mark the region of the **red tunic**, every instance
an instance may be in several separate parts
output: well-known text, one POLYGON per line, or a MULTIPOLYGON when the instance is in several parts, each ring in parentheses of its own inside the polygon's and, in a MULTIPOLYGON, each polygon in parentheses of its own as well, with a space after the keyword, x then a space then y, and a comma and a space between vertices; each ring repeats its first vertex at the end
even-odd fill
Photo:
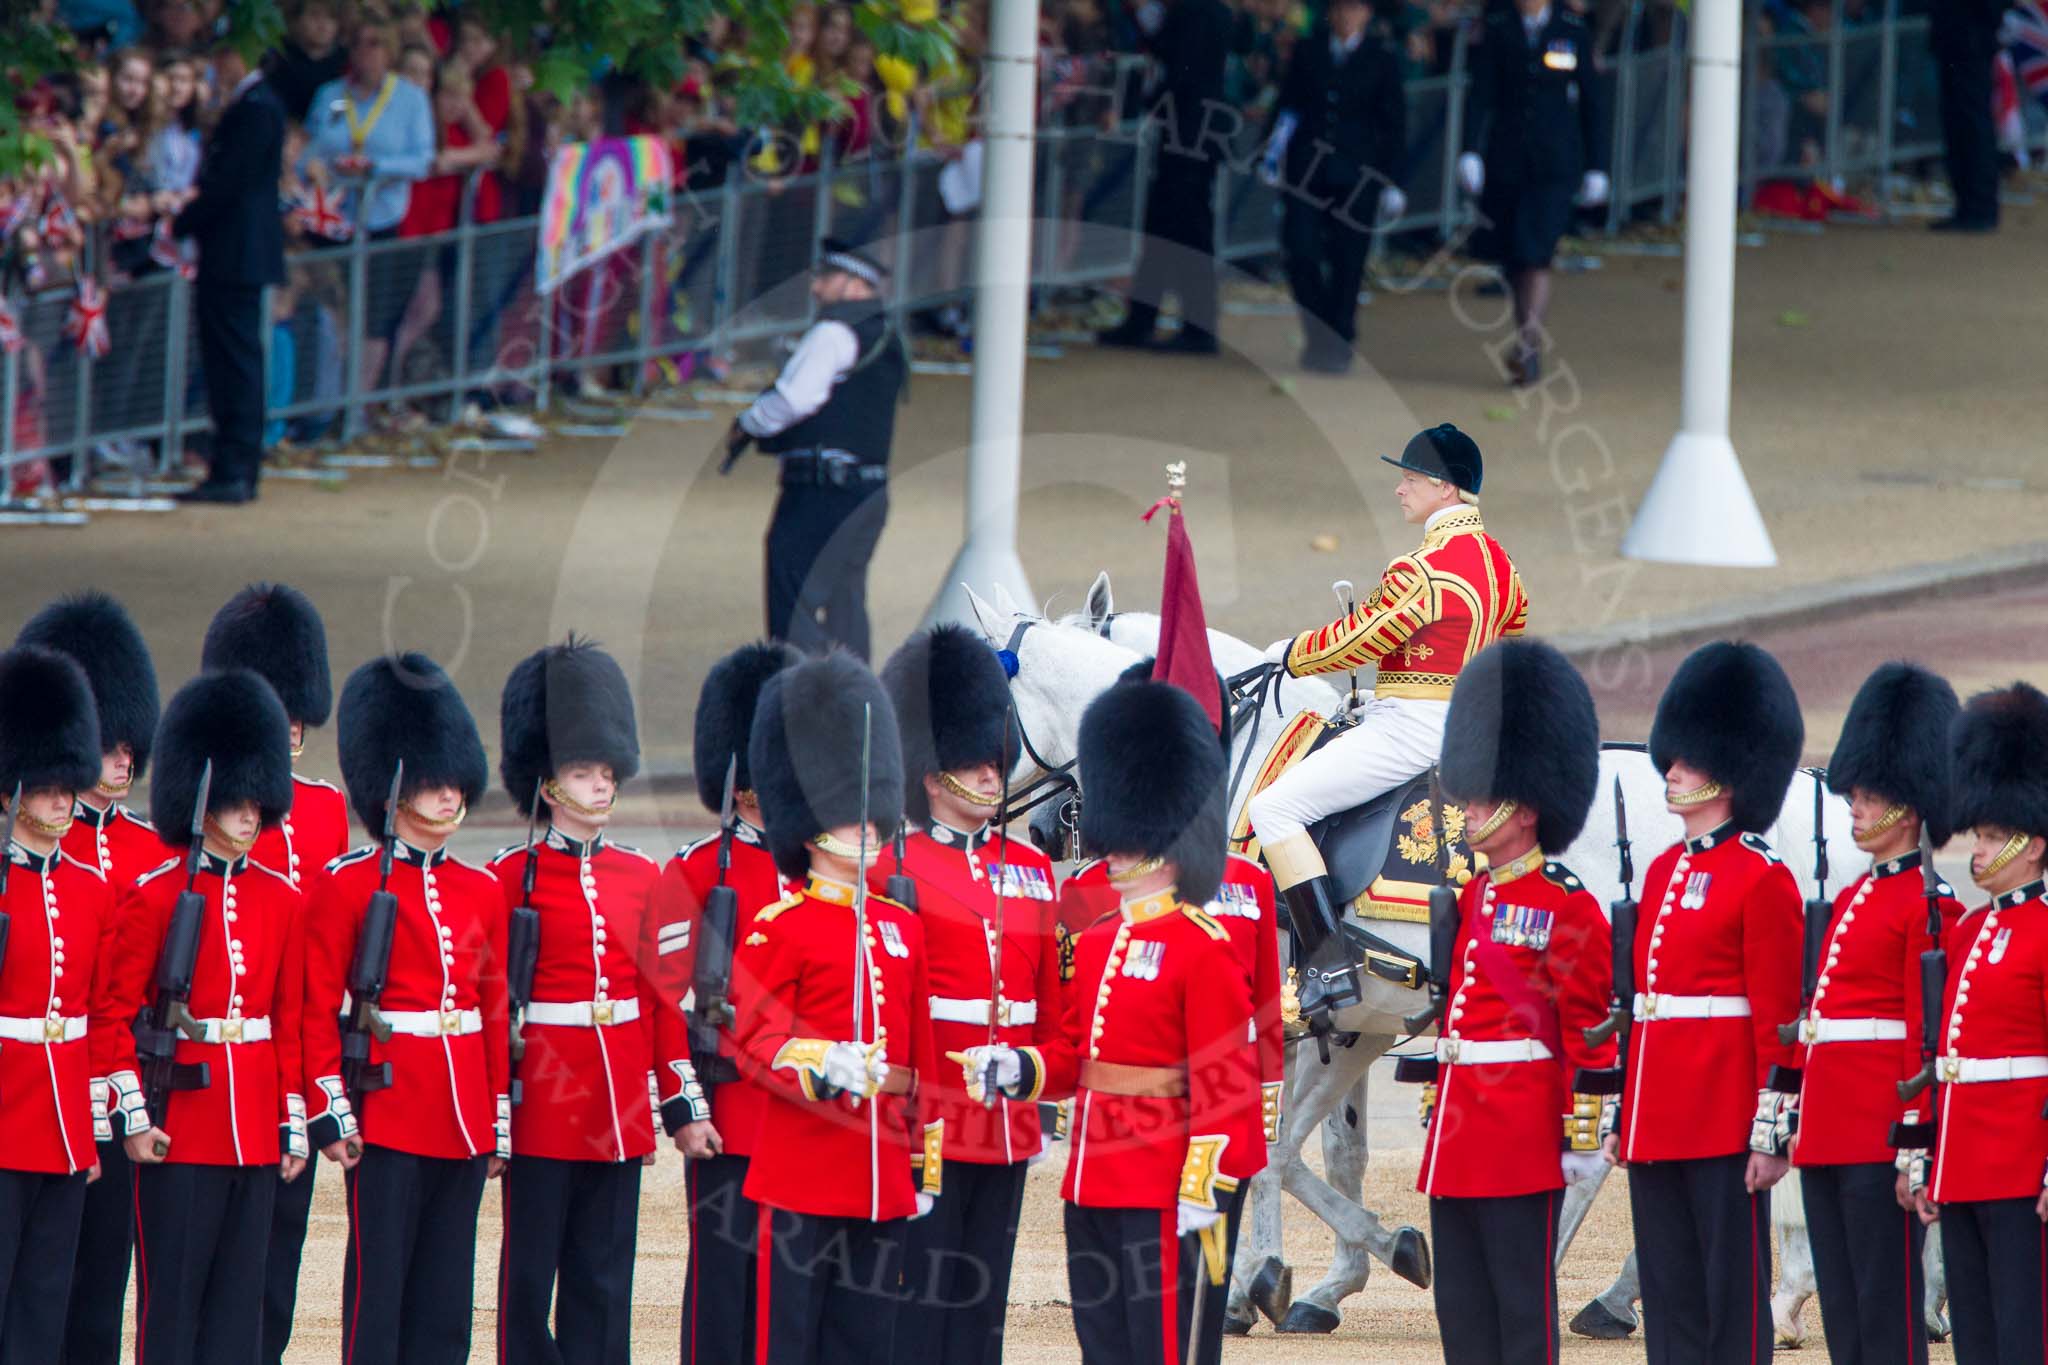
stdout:
POLYGON ((34 1042, 12 1036, 0 1039, 0 1169, 69 1175, 89 1168, 95 1161, 92 1080, 107 1073, 115 1035, 128 1026, 113 1010, 106 977, 114 945, 116 920, 111 892, 98 871, 60 851, 37 856, 14 844, 3 906, 10 918, 10 935, 0 971, 0 1020, 10 1032, 36 1036, 34 1042))
MULTIPOLYGON (((1890 1163, 1895 1155, 1889 1141, 1891 1125, 1930 1102, 1929 1096, 1902 1105, 1895 1086, 1921 1070, 1922 994, 1919 959, 1930 944, 1919 852, 1879 864, 1838 893, 1815 997, 1807 1018, 1795 1164, 1801 1166, 1890 1163), (1817 1031, 1845 1035, 1814 1042, 1817 1031)), ((1945 883, 1940 908, 1944 923, 1953 922, 1961 910, 1945 883)))
MULTIPOLYGON (((1002 842, 984 833, 969 836, 937 824, 905 839, 905 870, 917 886, 917 916, 924 930, 935 1042, 939 1056, 988 1044, 997 880, 1003 887, 1002 1001, 1010 1013, 999 1017, 993 1040, 1034 1054, 1033 1093, 1018 1102, 1000 1096, 991 1107, 968 1097, 960 1065, 943 1061, 929 1084, 933 1102, 944 1121, 944 1158, 976 1164, 1008 1164, 1028 1159, 1040 1149, 1042 1138, 1036 1100, 1045 1078, 1045 1047, 1056 1046, 1062 1025, 1055 885, 1050 859, 1020 838, 1002 842)), ((893 850, 887 850, 870 873, 871 886, 879 893, 896 868, 893 850)))
POLYGON ((2048 1097, 2048 1073, 2015 1079, 1951 1080, 1965 1071, 2007 1066, 2007 1059, 2028 1059, 2032 1071, 2048 1070, 2048 886, 2039 880, 1996 897, 1987 908, 1964 916, 1950 933, 1948 987, 1942 1053, 1938 1063, 1937 1139, 1928 1194, 1938 1203, 2039 1197, 2048 1173, 2048 1124, 2042 1117, 2048 1097))
POLYGON ((349 815, 345 795, 332 784, 294 774, 292 808, 277 826, 264 828, 249 852, 251 860, 286 876, 293 887, 305 892, 313 876, 349 849, 349 815))
MULTIPOLYGON (((302 897, 282 875, 244 858, 231 863, 206 853, 193 886, 205 899, 188 1007, 193 1017, 224 1040, 201 1042, 182 1035, 177 1040, 177 1062, 210 1064, 208 1088, 171 1092, 166 1113, 147 1117, 172 1137, 168 1162, 210 1165, 275 1165, 281 1157, 281 1137, 290 1115, 286 1097, 302 1094, 300 1055, 304 915, 302 897), (238 1034, 260 1020, 269 1037, 242 1041, 238 1034)), ((121 932, 113 952, 110 988, 118 1017, 130 1020, 152 1002, 157 964, 174 906, 185 886, 184 863, 173 859, 139 879, 119 899, 121 932)), ((110 1072, 139 1070, 132 1032, 116 1030, 110 1072)))
POLYGON ((175 855, 173 850, 164 844, 150 824, 124 805, 114 804, 100 812, 81 800, 74 802, 74 821, 60 842, 63 851, 80 862, 99 871, 116 897, 145 873, 153 870, 175 855))
MULTIPOLYGON (((804 890, 759 911, 740 949, 757 975, 739 1020, 740 1067, 769 1092, 744 1188, 745 1196, 761 1204, 802 1213, 883 1221, 906 1217, 916 1210, 913 1159, 923 1157, 937 1113, 924 1086, 941 1066, 958 1066, 937 1056, 932 1039, 923 931, 914 913, 880 896, 866 897, 868 980, 856 986, 856 932, 851 887, 813 876, 804 890), (808 1045, 853 1039, 855 989, 863 990, 861 1041, 881 1040, 891 1070, 909 1069, 911 1090, 907 1095, 883 1093, 854 1106, 844 1094, 813 1100, 806 1074, 794 1061, 808 1045)), ((935 1171, 926 1170, 925 1183, 933 1187, 935 1171)))
MULTIPOLYGON (((569 1161, 615 1162, 638 1158, 654 1151, 656 1135, 650 1093, 662 999, 652 972, 660 964, 653 892, 660 873, 654 861, 635 849, 599 838, 583 845, 551 830, 539 841, 532 903, 540 917, 539 949, 530 1014, 523 1028, 525 1054, 516 1067, 524 1098, 513 1110, 513 1153, 569 1161), (548 1022, 548 1016, 565 1012, 585 1017, 580 1023, 548 1022), (613 1023, 593 1023, 601 1014, 613 1023)), ((502 850, 491 862, 508 910, 522 904, 526 844, 502 850)), ((672 1046, 681 1031, 665 1029, 672 1046)))
POLYGON ((1537 854, 1527 863, 1518 859, 1468 882, 1461 893, 1461 925, 1451 971, 1449 1004, 1438 1046, 1438 1090, 1416 1189, 1436 1197, 1511 1197, 1563 1188, 1560 1154, 1571 1105, 1571 1081, 1578 1068, 1611 1068, 1615 1044, 1589 1048, 1582 1031, 1606 1018, 1612 978, 1607 921, 1596 900, 1568 869, 1537 854), (1533 1060, 1471 1060, 1459 1054, 1464 1047, 1517 1047, 1533 1044, 1549 1054, 1533 1060))
MULTIPOLYGON (((673 963, 661 973, 680 993, 673 1007, 677 1012, 688 1006, 698 939, 696 924, 705 898, 717 883, 718 837, 714 835, 685 846, 665 866, 657 890, 660 906, 659 954, 673 963)), ((735 889, 738 906, 733 963, 728 993, 737 1019, 754 989, 755 981, 742 970, 743 946, 752 933, 757 912, 784 899, 793 888, 779 875, 756 827, 737 821, 726 882, 735 889)), ((767 1091, 740 1073, 736 1036, 732 1028, 720 1028, 717 1074, 705 1075, 699 1058, 698 1078, 710 1096, 712 1120, 728 1155, 751 1156, 767 1099, 767 1091)), ((659 1075, 663 1110, 674 1113, 680 1093, 671 1073, 659 1075)))
MULTIPOLYGON (((430 1034, 395 1032, 387 1043, 371 1042, 370 1062, 392 1062, 392 1086, 366 1095, 356 1116, 365 1142, 423 1156, 457 1159, 492 1153, 499 1103, 509 1104, 507 1009, 502 959, 506 914, 502 891, 490 872, 439 850, 427 854, 400 841, 388 886, 399 906, 381 1011, 446 1019, 449 1031, 430 1034)), ((332 862, 315 880, 308 900, 304 1033, 309 1129, 316 1150, 341 1136, 331 1098, 340 1088, 340 1018, 360 920, 379 879, 378 847, 369 845, 332 862)))
POLYGON ((1802 903, 1796 880, 1763 840, 1727 826, 1665 849, 1649 867, 1634 952, 1639 991, 1619 1128, 1622 1160, 1630 1162, 1718 1157, 1745 1152, 1770 1067, 1797 1065, 1796 1048, 1780 1042, 1777 1029, 1799 1015, 1802 903), (1681 1017, 1680 1011, 1710 1010, 1708 1017, 1681 1017))

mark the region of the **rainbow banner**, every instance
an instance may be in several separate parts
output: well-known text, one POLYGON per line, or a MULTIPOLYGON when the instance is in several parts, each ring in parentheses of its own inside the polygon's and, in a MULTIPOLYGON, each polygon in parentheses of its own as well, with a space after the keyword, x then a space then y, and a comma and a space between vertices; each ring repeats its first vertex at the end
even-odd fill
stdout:
POLYGON ((543 205, 536 268, 536 290, 546 295, 581 269, 635 242, 648 232, 667 227, 671 221, 671 158, 665 141, 652 135, 564 144, 552 157, 543 205))

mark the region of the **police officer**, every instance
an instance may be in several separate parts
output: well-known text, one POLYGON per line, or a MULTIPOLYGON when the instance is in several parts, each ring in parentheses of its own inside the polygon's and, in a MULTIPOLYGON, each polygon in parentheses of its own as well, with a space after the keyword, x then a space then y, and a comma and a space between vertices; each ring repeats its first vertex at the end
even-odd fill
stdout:
POLYGON ((1952 215, 1930 225, 1934 231, 1976 233, 1996 231, 1999 221, 1999 154, 1992 114, 1992 68, 2007 0, 1939 0, 1928 6, 1930 44, 1936 63, 1945 160, 1955 204, 1952 215))
MULTIPOLYGON (((715 664, 704 679, 694 718, 694 764, 700 801, 713 814, 722 812, 726 774, 733 773, 734 809, 730 832, 705 837, 681 849, 664 868, 658 890, 661 903, 657 953, 675 965, 660 969, 665 980, 693 987, 701 980, 716 986, 734 1011, 742 1008, 754 983, 738 973, 737 946, 751 937, 757 912, 782 901, 799 883, 784 877, 768 850, 748 756, 748 738, 764 685, 801 657, 788 645, 763 641, 740 647, 715 664), (735 891, 735 924, 729 940, 708 941, 702 915, 714 888, 722 883, 735 891), (700 954, 723 952, 723 962, 700 961, 700 954)), ((689 1230, 682 1327, 682 1365, 753 1360, 759 1209, 743 1191, 769 1092, 740 1073, 731 1018, 713 1024, 715 1045, 693 1058, 695 1076, 710 1106, 710 1124, 674 1123, 688 1099, 677 1077, 661 1076, 664 1119, 678 1148, 689 1158, 684 1168, 689 1230)), ((708 1003, 700 991, 693 1000, 693 1012, 708 1003)))
POLYGON ((905 807, 911 827, 900 859, 886 851, 869 876, 877 891, 898 871, 911 879, 925 940, 935 1046, 959 1065, 941 1067, 928 1083, 944 1129, 946 1183, 931 1215, 911 1223, 906 1235, 905 1304, 898 1321, 894 1358, 989 1363, 1000 1361, 1009 1282, 1028 1162, 1042 1147, 1037 1092, 1019 1083, 1026 1067, 1043 1080, 1043 1049, 1058 1039, 1060 986, 1055 887, 1050 860, 1022 838, 1013 840, 990 823, 1000 816, 1004 771, 1019 749, 1005 668, 982 637, 958 626, 944 625, 914 635, 888 659, 881 676, 892 700, 902 739, 905 807), (999 1075, 993 1093, 987 1083, 991 1068, 999 1075))
POLYGON ((1551 264, 1558 240, 1570 226, 1574 201, 1591 206, 1604 203, 1608 194, 1608 120, 1604 87, 1595 75, 1594 39, 1582 16, 1555 0, 1516 0, 1512 9, 1491 11, 1474 54, 1457 175, 1466 192, 1479 198, 1482 223, 1477 248, 1502 268, 1513 294, 1518 339, 1507 370, 1512 384, 1529 385, 1539 380, 1551 283, 1551 264))
POLYGON ((865 599, 867 569, 889 508, 886 486, 897 404, 908 373, 908 357, 880 296, 889 274, 871 255, 828 238, 811 287, 820 311, 771 387, 738 417, 726 436, 721 474, 753 443, 780 461, 780 493, 769 529, 766 550, 767 634, 814 653, 837 641, 865 660, 870 646, 865 599))
POLYGON ((1684 660, 1660 700, 1650 735, 1650 758, 1665 775, 1667 807, 1684 822, 1684 840, 1659 854, 1647 869, 1635 946, 1635 1021, 1615 1142, 1630 1171, 1629 1183, 1650 1359, 1724 1365, 1770 1359, 1773 1338, 1769 1299, 1769 1190, 1786 1171, 1793 1096, 1768 1088, 1773 1068, 1796 1065, 1796 1052, 1777 1031, 1800 1012, 1801 897, 1794 877, 1758 834, 1775 822, 1801 753, 1803 726, 1792 687, 1774 657, 1751 643, 1714 642, 1684 660))
POLYGON ((1326 26, 1298 41, 1281 87, 1264 162, 1265 179, 1284 188, 1282 243, 1290 290, 1302 315, 1305 343, 1300 362, 1305 369, 1343 374, 1352 363, 1359 289, 1375 220, 1399 218, 1407 202, 1398 184, 1406 154, 1405 105, 1399 60, 1385 28, 1374 24, 1371 0, 1334 0, 1326 26))
POLYGON ((288 720, 273 690, 255 673, 240 671, 201 674, 172 697, 159 732, 159 764, 150 789, 152 816, 178 855, 139 880, 123 894, 109 990, 119 1019, 133 1018, 150 1006, 174 911, 185 892, 195 813, 204 819, 198 870, 189 885, 202 899, 187 1007, 194 1020, 176 1041, 176 1063, 210 1069, 206 1087, 172 1091, 153 1112, 144 1093, 133 1034, 117 1031, 109 1080, 113 1116, 134 1168, 138 1278, 138 1359, 170 1363, 255 1359, 263 1324, 249 1290, 262 1281, 277 1185, 305 1178, 307 1138, 300 1049, 304 918, 302 896, 284 875, 249 860, 258 832, 282 820, 293 797, 288 720), (205 812, 193 809, 210 762, 205 812))
POLYGON ((1611 1067, 1613 1044, 1588 1046, 1583 1031, 1605 1018, 1611 986, 1609 938, 1601 908, 1576 875, 1547 855, 1577 839, 1599 779, 1599 724, 1586 682, 1560 653, 1538 641, 1510 640, 1485 649, 1460 673, 1446 725, 1440 780, 1465 805, 1465 840, 1488 864, 1460 893, 1458 932, 1434 1068, 1436 1092, 1417 1188, 1430 1196, 1436 1310, 1446 1365, 1542 1365, 1558 1358, 1554 1255, 1562 1187, 1602 1174, 1597 1098, 1570 1093, 1576 1069, 1611 1067))

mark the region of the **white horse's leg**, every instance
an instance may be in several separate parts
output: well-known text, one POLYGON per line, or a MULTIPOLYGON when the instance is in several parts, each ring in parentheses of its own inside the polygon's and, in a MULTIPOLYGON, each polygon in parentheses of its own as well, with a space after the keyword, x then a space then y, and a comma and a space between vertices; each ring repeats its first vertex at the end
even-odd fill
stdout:
POLYGON ((1569 1327, 1574 1334, 1596 1339, 1621 1339, 1630 1335, 1640 1323, 1634 1306, 1640 1295, 1639 1269, 1636 1254, 1632 1249, 1615 1281, 1604 1291, 1586 1304, 1571 1320, 1569 1327))
POLYGON ((1817 1290, 1799 1176, 1796 1168, 1773 1190, 1771 1223, 1778 1239, 1778 1278, 1771 1303, 1777 1345, 1794 1350, 1803 1345, 1805 1332, 1802 1315, 1806 1302, 1817 1290))
POLYGON ((1945 1269, 1938 1229, 1929 1229, 1925 1241, 1923 1256, 1923 1270, 1925 1279, 1924 1321, 1932 1341, 1947 1341, 1951 1328, 1945 1309, 1947 1299, 1945 1269))
POLYGON ((1566 1187, 1560 1213, 1560 1224, 1554 1266, 1561 1269, 1567 1252, 1590 1210, 1612 1167, 1604 1166, 1596 1177, 1566 1187))
MULTIPOLYGON (((1266 1166, 1253 1178, 1244 1207, 1226 1309, 1226 1332, 1237 1334, 1250 1331, 1258 1307, 1254 1297, 1264 1298, 1276 1320, 1284 1313, 1291 1298, 1291 1273, 1283 1264, 1281 1176, 1286 1157, 1284 1130, 1280 1140, 1268 1146, 1266 1166)), ((1286 1071, 1281 1110, 1283 1116, 1290 1110, 1299 1068, 1290 1064, 1286 1071)))

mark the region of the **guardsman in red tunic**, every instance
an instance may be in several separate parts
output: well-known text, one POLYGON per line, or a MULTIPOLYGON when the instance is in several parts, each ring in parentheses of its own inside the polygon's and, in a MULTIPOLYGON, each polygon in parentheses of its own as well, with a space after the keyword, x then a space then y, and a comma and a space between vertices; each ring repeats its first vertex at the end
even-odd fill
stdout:
POLYGON ((855 657, 838 651, 776 673, 762 690, 748 754, 771 853, 785 875, 809 877, 802 890, 759 912, 740 950, 752 979, 739 1023, 740 1068, 769 1090, 745 1191, 760 1208, 756 1359, 762 1365, 892 1360, 906 1220, 929 1213, 943 1180, 943 1127, 931 1094, 942 1060, 934 1050, 923 931, 913 911, 865 891, 863 853, 871 860, 900 817, 903 789, 900 742, 887 694, 855 657), (871 759, 863 773, 864 725, 871 759))
MULTIPOLYGON (((734 816, 729 837, 712 835, 682 848, 665 866, 659 884, 658 954, 666 963, 659 975, 685 992, 669 1009, 696 1008, 691 984, 707 972, 725 983, 724 998, 734 1012, 742 1009, 753 983, 737 969, 747 958, 737 950, 753 933, 753 917, 803 884, 784 877, 767 849, 748 759, 748 740, 761 690, 769 678, 802 657, 786 644, 763 642, 740 647, 714 665, 703 682, 694 719, 694 764, 700 801, 714 815, 721 811, 728 768, 734 779, 734 816), (729 942, 707 941, 701 912, 721 877, 735 891, 736 922, 729 942), (721 954, 723 962, 699 961, 700 951, 721 954), (721 856, 730 862, 721 875, 721 856)), ((690 1226, 680 1353, 683 1365, 750 1361, 754 1354, 759 1210, 743 1191, 769 1091, 740 1073, 734 1015, 715 1025, 716 1050, 693 1057, 694 1074, 710 1107, 710 1124, 691 1122, 696 1103, 677 1076, 661 1076, 664 1123, 687 1160, 684 1172, 690 1226)))
MULTIPOLYGON (((1907 1196, 1902 1209, 1891 1129, 1899 1123, 1916 1124, 1931 1095, 1902 1103, 1897 1085, 1922 1071, 1923 998, 1920 955, 1931 947, 1922 850, 1923 829, 1931 846, 1946 844, 1951 831, 1950 730, 1960 706, 1949 683, 1916 665, 1885 663, 1864 682, 1850 709, 1826 772, 1830 789, 1849 798, 1856 842, 1873 860, 1869 871, 1840 890, 1827 925, 1814 992, 1800 1031, 1804 1057, 1794 1150, 1830 1359, 1874 1365, 1919 1365, 1929 1358, 1919 1307, 1923 1301, 1922 1228, 1907 1196)), ((1946 924, 1961 914, 1952 892, 1942 885, 1939 911, 1946 924)))
POLYGON ((1617 1135, 1619 1160, 1627 1162, 1650 1361, 1723 1365, 1769 1359, 1771 1352, 1769 1190, 1786 1172, 1793 1096, 1769 1088, 1773 1067, 1796 1067, 1796 1048, 1779 1040, 1778 1028, 1799 1016, 1802 902, 1795 878, 1758 834, 1774 824, 1800 756, 1804 733, 1796 697, 1776 659, 1755 645, 1716 641, 1684 660, 1660 701, 1650 737, 1651 759, 1666 778, 1668 808, 1683 819, 1686 838, 1657 856, 1646 872, 1634 951, 1637 993, 1617 1135))
POLYGON ((510 1153, 509 1026, 503 958, 507 906, 490 871, 449 854, 445 845, 488 782, 485 755, 472 718, 445 672, 423 654, 408 653, 360 665, 342 688, 337 726, 342 772, 355 814, 366 828, 382 832, 394 771, 404 762, 388 881, 376 842, 334 861, 315 879, 308 903, 304 1053, 312 1144, 344 1168, 350 1219, 341 1308, 344 1359, 353 1365, 458 1365, 469 1360, 477 1214, 485 1179, 500 1174, 510 1153), (343 1008, 369 897, 382 888, 397 898, 396 921, 367 1060, 372 1078, 388 1063, 388 1086, 361 1087, 343 1064, 343 1032, 365 1018, 366 1010, 343 1008))
POLYGON ((1073 1096, 1068 1173, 1063 1188, 1070 1293, 1083 1359, 1089 1365, 1179 1365, 1205 1317, 1198 1304, 1227 1295, 1226 1206, 1239 1182, 1226 1172, 1235 1147, 1251 1140, 1246 1119, 1261 1089, 1246 1039, 1254 1011, 1228 929, 1200 906, 1217 896, 1225 863, 1224 756, 1208 716, 1189 693, 1169 683, 1126 680, 1098 697, 1083 716, 1079 745, 1083 842, 1100 851, 1122 898, 1116 914, 1097 921, 1075 943, 1061 1049, 1047 1056, 1046 1094, 1073 1096))
MULTIPOLYGON (((73 822, 63 841, 64 852, 101 872, 116 900, 138 877, 162 864, 170 853, 150 825, 121 802, 148 767, 158 719, 159 691, 153 663, 141 633, 120 603, 102 593, 88 590, 50 603, 23 627, 17 642, 42 645, 73 657, 84 670, 95 697, 102 748, 100 781, 78 793, 73 822)), ((134 1219, 131 1174, 124 1147, 117 1139, 99 1143, 100 1178, 87 1189, 63 1352, 67 1365, 113 1365, 120 1358, 122 1318, 132 1256, 134 1219)))
POLYGON ((1961 1365, 2039 1365, 2048 1355, 2048 1120, 2048 889, 2048 697, 2026 683, 1972 697, 1954 728, 1954 824, 1974 831, 1971 876, 1991 901, 1967 914, 1949 931, 1946 1005, 1936 1069, 1936 1142, 1926 1187, 1915 1196, 1924 1222, 1939 1221, 1949 1294, 1955 1359, 1961 1365))
POLYGON ((112 894, 98 870, 62 852, 59 843, 72 821, 75 797, 102 773, 93 693, 82 670, 69 656, 37 646, 18 646, 0 655, 0 803, 19 806, 6 812, 14 836, 7 848, 0 908, 11 924, 0 972, 0 1361, 30 1363, 59 1359, 85 1193, 97 1170, 95 1136, 106 1115, 93 1078, 105 1076, 115 1034, 128 1024, 112 1014, 105 980, 117 929, 112 894))
POLYGON ((1576 840, 1599 783, 1599 729, 1592 696, 1572 664, 1547 644, 1517 640, 1494 645, 1467 664, 1452 695, 1441 765, 1442 788, 1464 802, 1466 841, 1489 867, 1466 884, 1459 898, 1460 922, 1434 1064, 1435 1094, 1417 1187, 1430 1197, 1436 1311, 1446 1365, 1547 1365, 1558 1357, 1554 1252, 1563 1187, 1602 1173, 1596 1099, 1571 1092, 1576 1071, 1612 1067, 1614 1045, 1588 1046, 1583 1031, 1606 1018, 1612 979, 1610 941, 1601 908, 1576 875, 1546 854, 1576 840))
POLYGON ((1001 805, 1005 762, 1018 752, 1006 671, 980 635, 944 624, 915 635, 888 660, 882 672, 902 735, 906 811, 910 825, 900 862, 888 851, 870 873, 870 886, 879 893, 899 871, 916 887, 915 911, 924 931, 935 1044, 958 1065, 941 1066, 928 1084, 944 1125, 946 1184, 933 1212, 906 1231, 905 1304, 897 1323, 895 1358, 992 1363, 1000 1360, 1009 1283, 1028 1162, 1042 1147, 1037 1098, 1045 1072, 1043 1048, 1055 1045, 1061 1028, 1055 884, 1050 860, 1022 838, 1013 839, 989 823, 1001 805), (986 1083, 992 1067, 998 1083, 991 1094, 986 1083))
MULTIPOLYGON (((295 588, 279 583, 253 583, 236 594, 212 617, 202 645, 203 669, 248 668, 268 680, 283 705, 290 724, 292 760, 300 757, 308 730, 326 724, 332 709, 332 688, 324 623, 311 601, 295 588)), ((292 805, 282 820, 264 828, 250 854, 251 861, 282 874, 302 893, 308 892, 315 874, 349 849, 348 801, 334 784, 294 773, 292 805)), ((315 1185, 318 1150, 310 1153, 305 1178, 280 1183, 273 1206, 270 1251, 266 1265, 260 1362, 280 1365, 291 1334, 301 1257, 315 1185)))
POLYGON ((624 1365, 630 1348, 632 1285, 642 1165, 652 1164, 658 1135, 651 1077, 670 1072, 692 1080, 681 1024, 662 1021, 663 989, 656 976, 669 960, 659 953, 655 861, 604 836, 620 786, 638 772, 639 750, 630 685, 613 657, 575 637, 527 657, 509 675, 501 700, 501 772, 516 809, 545 820, 545 832, 491 860, 511 916, 528 904, 538 916, 537 957, 512 1073, 520 1096, 512 1111, 512 1160, 503 1183, 504 1229, 499 1286, 499 1358, 506 1365, 565 1361, 624 1365))
POLYGON ((1340 931, 1342 911, 1309 828, 1321 819, 1364 803, 1428 770, 1437 760, 1451 690, 1462 668, 1488 644, 1526 629, 1529 599, 1513 562, 1483 524, 1478 507, 1484 460, 1471 438, 1448 422, 1416 434, 1398 457, 1380 457, 1404 471, 1395 493, 1406 520, 1423 528, 1422 545, 1389 563, 1375 589, 1351 613, 1329 625, 1274 643, 1267 657, 1294 677, 1376 667, 1373 695, 1350 730, 1303 760, 1250 800, 1248 812, 1289 911, 1300 973, 1300 1012, 1314 1030, 1327 1029, 1329 1014, 1361 999, 1357 962, 1340 931))
POLYGON ((260 829, 281 820, 291 801, 289 722, 271 687, 255 673, 239 671, 206 673, 180 689, 164 712, 151 795, 151 812, 177 854, 122 893, 110 988, 120 1018, 133 1018, 156 1006, 158 966, 188 879, 194 808, 207 764, 211 764, 198 869, 188 880, 200 899, 186 1023, 176 1043, 176 1064, 209 1068, 204 1088, 171 1090, 161 1111, 151 1109, 132 1033, 118 1032, 109 1077, 114 1123, 135 1166, 139 1361, 178 1362, 255 1359, 262 1325, 250 1302, 250 1287, 262 1281, 278 1179, 304 1179, 307 1140, 300 1051, 304 916, 302 898, 286 877, 248 857, 260 829))

